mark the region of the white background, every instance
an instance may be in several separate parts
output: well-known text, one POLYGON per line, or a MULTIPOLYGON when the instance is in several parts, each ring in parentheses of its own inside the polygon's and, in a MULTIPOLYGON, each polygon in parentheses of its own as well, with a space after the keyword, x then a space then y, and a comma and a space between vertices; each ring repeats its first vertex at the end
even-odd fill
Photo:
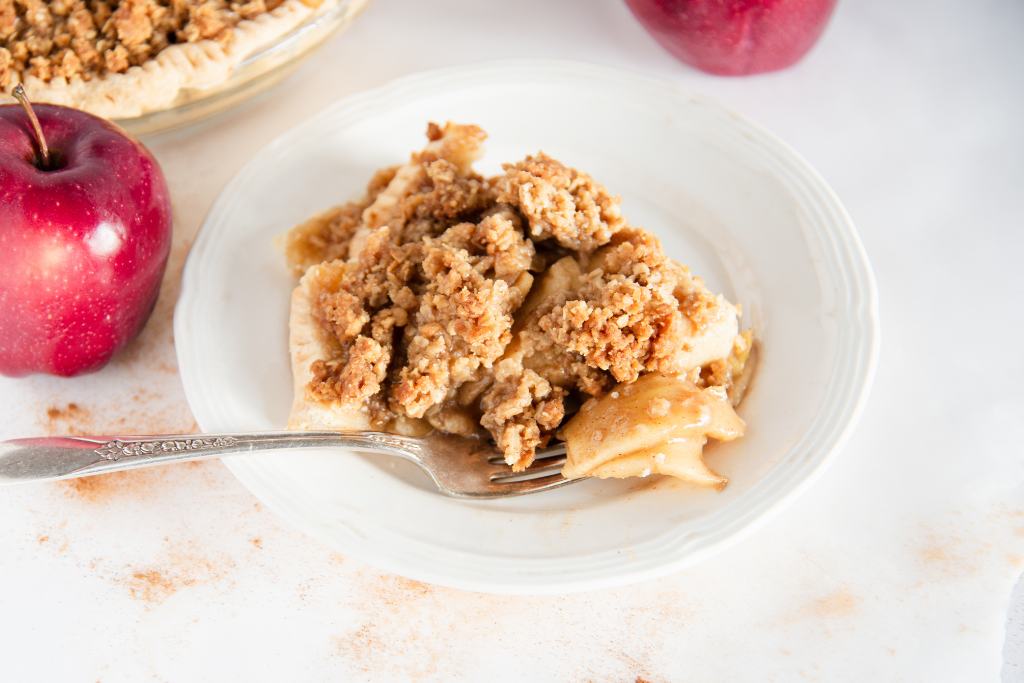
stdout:
POLYGON ((1024 3, 1015 0, 919 1, 843 0, 821 43, 801 65, 780 74, 738 80, 707 77, 673 61, 645 34, 618 0, 482 2, 376 0, 350 31, 337 37, 272 94, 194 129, 146 140, 164 166, 175 200, 176 246, 161 302, 143 337, 102 374, 73 380, 0 379, 0 438, 51 432, 182 431, 194 427, 177 379, 169 321, 183 258, 201 221, 222 185, 266 142, 337 98, 417 70, 510 57, 568 58, 625 67, 674 81, 721 100, 774 131, 809 159, 836 189, 857 222, 880 283, 883 350, 872 398, 854 438, 815 486, 751 537, 705 563, 664 580, 623 589, 557 598, 500 598, 437 588, 379 573, 287 529, 260 506, 218 463, 177 467, 79 482, 0 489, 0 679, 5 681, 274 680, 836 681, 999 681, 1006 614, 1013 584, 1024 567, 1024 374, 1021 255, 1024 251, 1024 3))

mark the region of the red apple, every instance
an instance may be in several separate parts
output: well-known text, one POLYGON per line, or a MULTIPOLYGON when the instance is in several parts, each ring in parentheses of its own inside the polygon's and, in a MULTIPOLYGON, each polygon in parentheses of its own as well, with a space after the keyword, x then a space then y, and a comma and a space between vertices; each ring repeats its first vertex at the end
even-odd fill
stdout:
POLYGON ((149 152, 113 124, 81 111, 59 106, 35 105, 36 127, 27 104, 0 106, 0 374, 18 376, 38 372, 69 376, 96 370, 140 332, 156 301, 171 245, 172 227, 168 189, 160 168, 149 152))
POLYGON ((818 40, 836 4, 836 0, 625 0, 633 13, 660 44, 679 59, 709 73, 724 75, 743 75, 773 71, 785 68, 797 62, 818 40))

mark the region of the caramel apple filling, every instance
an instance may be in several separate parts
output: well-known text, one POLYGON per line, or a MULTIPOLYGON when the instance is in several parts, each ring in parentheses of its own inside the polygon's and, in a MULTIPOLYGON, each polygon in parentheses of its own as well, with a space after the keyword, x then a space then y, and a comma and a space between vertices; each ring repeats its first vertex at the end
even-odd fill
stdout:
POLYGON ((702 459, 703 450, 709 438, 728 442, 743 435, 745 426, 733 408, 725 391, 719 386, 700 388, 683 377, 648 374, 631 383, 612 390, 601 398, 588 401, 574 417, 568 421, 562 431, 567 447, 568 459, 562 473, 568 478, 594 476, 603 478, 646 477, 652 474, 669 475, 701 485, 721 488, 727 480, 710 470, 702 459))

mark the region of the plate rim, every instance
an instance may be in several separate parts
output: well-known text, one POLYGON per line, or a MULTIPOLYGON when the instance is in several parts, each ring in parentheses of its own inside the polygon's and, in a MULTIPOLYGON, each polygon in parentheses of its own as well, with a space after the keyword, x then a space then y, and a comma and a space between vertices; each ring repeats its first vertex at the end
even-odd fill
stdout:
MULTIPOLYGON (((193 413, 201 390, 185 343, 187 311, 197 294, 197 264, 216 230, 209 227, 260 161, 287 145, 305 129, 348 110, 353 111, 417 90, 437 89, 438 85, 469 85, 484 79, 493 81, 503 75, 521 79, 533 72, 536 76, 624 82, 635 87, 657 88, 661 96, 683 98, 728 118, 757 146, 793 176, 786 189, 810 192, 819 210, 829 213, 825 232, 848 272, 847 282, 856 284, 844 312, 858 334, 841 334, 836 346, 836 359, 850 358, 845 390, 835 375, 838 360, 832 360, 825 399, 837 404, 835 411, 814 416, 803 436, 828 427, 824 439, 813 446, 818 456, 774 482, 769 474, 752 488, 732 518, 704 537, 678 538, 670 556, 646 564, 623 557, 619 567, 582 578, 551 572, 541 578, 534 573, 536 560, 502 558, 502 563, 511 565, 505 576, 481 578, 479 568, 461 571, 406 563, 368 541, 360 542, 354 537, 346 544, 273 491, 275 486, 260 475, 252 460, 242 456, 224 460, 228 468, 260 501, 293 525, 330 546, 381 569, 407 577, 449 587, 499 594, 559 594, 625 585, 669 574, 698 562, 746 537, 811 486, 832 462, 849 439, 865 407, 875 375, 880 346, 880 319, 876 279, 855 225, 835 192, 800 154, 765 128, 707 96, 699 95, 678 84, 624 69, 567 60, 509 59, 417 72, 342 98, 300 122, 259 150, 221 190, 198 230, 181 276, 181 291, 175 308, 174 327, 176 355, 185 394, 193 413), (773 490, 764 490, 767 481, 773 490)), ((437 552, 452 555, 456 552, 442 547, 437 552)), ((787 457, 799 448, 799 444, 787 450, 787 457)))

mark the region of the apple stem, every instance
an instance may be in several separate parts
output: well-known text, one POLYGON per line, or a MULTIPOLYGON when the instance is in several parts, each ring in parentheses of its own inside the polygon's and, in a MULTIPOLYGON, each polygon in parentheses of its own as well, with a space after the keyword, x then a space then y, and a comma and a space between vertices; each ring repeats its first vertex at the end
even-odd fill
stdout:
POLYGON ((33 129, 40 152, 41 164, 44 169, 49 167, 50 159, 49 150, 38 119, 33 109, 25 91, 22 85, 18 84, 12 91, 13 97, 21 104, 29 119, 33 129))

